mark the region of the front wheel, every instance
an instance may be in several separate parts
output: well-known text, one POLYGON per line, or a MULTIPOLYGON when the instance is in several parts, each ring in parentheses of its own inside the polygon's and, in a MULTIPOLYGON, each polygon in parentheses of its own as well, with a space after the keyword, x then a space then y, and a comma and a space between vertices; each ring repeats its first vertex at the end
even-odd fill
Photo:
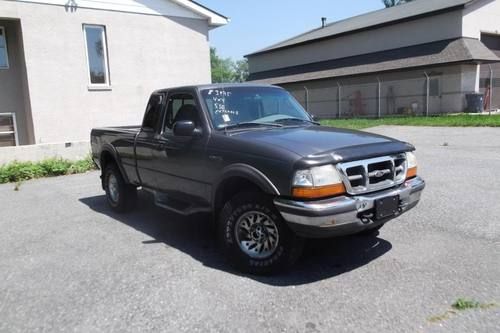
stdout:
POLYGON ((260 193, 240 193, 226 203, 220 215, 218 223, 222 247, 230 263, 238 269, 251 274, 267 274, 285 270, 295 263, 302 251, 303 245, 303 240, 292 232, 274 206, 271 199, 260 193))

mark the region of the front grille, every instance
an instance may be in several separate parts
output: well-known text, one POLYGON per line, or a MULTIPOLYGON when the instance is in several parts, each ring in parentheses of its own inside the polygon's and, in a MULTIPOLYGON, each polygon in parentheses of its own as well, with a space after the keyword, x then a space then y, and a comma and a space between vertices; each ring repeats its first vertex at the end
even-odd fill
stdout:
POLYGON ((389 188, 402 183, 405 179, 407 168, 406 157, 405 153, 392 156, 388 156, 358 161, 346 163, 340 163, 337 167, 341 174, 348 193, 353 194, 359 194, 372 192, 389 188))

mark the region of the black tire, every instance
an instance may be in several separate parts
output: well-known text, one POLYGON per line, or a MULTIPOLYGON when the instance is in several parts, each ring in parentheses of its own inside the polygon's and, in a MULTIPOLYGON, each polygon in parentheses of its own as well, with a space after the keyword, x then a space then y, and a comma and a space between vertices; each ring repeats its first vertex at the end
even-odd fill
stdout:
POLYGON ((113 210, 119 213, 123 213, 131 211, 135 206, 137 199, 137 188, 134 186, 126 184, 120 171, 115 164, 110 164, 106 166, 103 174, 104 186, 108 203, 113 210), (117 195, 112 193, 110 182, 114 178, 116 182, 115 186, 117 195))
POLYGON ((286 270, 292 266, 300 256, 303 248, 304 240, 293 233, 274 206, 272 199, 261 193, 242 192, 226 203, 218 219, 218 234, 222 249, 230 264, 239 270, 247 273, 259 275, 274 273, 286 270), (269 252, 268 256, 255 258, 256 253, 251 256, 242 249, 244 243, 252 242, 251 238, 247 238, 248 242, 244 241, 238 230, 248 230, 237 226, 253 222, 252 226, 261 226, 259 233, 265 240, 261 242, 267 245, 258 247, 264 249, 268 246, 275 249, 263 252, 269 252), (252 219, 253 214, 266 217, 263 222, 252 219), (271 233, 278 236, 273 236, 273 245, 267 243, 270 239, 269 226, 273 227, 271 233), (244 218, 250 216, 248 220, 244 218))
POLYGON ((365 236, 377 236, 379 232, 379 230, 386 224, 384 223, 382 224, 381 224, 376 227, 371 229, 367 229, 360 232, 356 235, 365 236))

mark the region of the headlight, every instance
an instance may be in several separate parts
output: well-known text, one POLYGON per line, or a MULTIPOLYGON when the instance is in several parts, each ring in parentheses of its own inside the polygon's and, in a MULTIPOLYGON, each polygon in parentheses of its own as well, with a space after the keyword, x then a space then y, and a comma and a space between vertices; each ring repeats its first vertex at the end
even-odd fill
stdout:
POLYGON ((301 170, 296 172, 293 181, 293 196, 297 198, 308 199, 314 199, 344 194, 346 191, 339 173, 333 165, 324 165, 326 166, 316 167, 306 170, 301 170))
POLYGON ((412 178, 416 176, 417 176, 417 160, 416 155, 412 152, 408 152, 407 154, 406 152, 407 162, 407 174, 406 178, 412 178))

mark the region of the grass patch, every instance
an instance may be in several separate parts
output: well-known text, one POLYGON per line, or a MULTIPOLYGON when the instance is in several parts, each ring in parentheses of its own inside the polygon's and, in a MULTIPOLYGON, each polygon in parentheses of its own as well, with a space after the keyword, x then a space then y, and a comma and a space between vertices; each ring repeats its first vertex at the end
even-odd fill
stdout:
POLYGON ((45 177, 49 177, 73 174, 82 173, 95 169, 95 166, 90 156, 82 160, 72 161, 58 158, 48 159, 38 162, 13 162, 0 166, 0 184, 5 183, 15 182, 17 191, 19 189, 21 182, 26 180, 45 177))
POLYGON ((458 313, 457 311, 462 311, 474 309, 487 309, 499 306, 495 303, 481 303, 474 300, 459 298, 450 307, 454 310, 449 310, 442 314, 428 318, 429 322, 435 323, 446 320, 450 318, 458 313))
POLYGON ((482 303, 472 300, 465 299, 459 298, 452 304, 452 308, 456 310, 462 311, 470 309, 487 309, 493 307, 497 306, 496 305, 495 303, 482 303))
POLYGON ((364 118, 356 119, 338 119, 322 120, 320 124, 327 126, 351 129, 361 129, 383 125, 416 126, 431 126, 454 127, 500 127, 500 115, 470 115, 464 114, 462 115, 449 115, 425 117, 391 117, 376 119, 368 119, 364 118))
POLYGON ((480 307, 480 303, 476 301, 465 299, 463 299, 461 298, 457 300, 452 304, 452 308, 462 311, 464 310, 471 309, 479 308, 480 307))

